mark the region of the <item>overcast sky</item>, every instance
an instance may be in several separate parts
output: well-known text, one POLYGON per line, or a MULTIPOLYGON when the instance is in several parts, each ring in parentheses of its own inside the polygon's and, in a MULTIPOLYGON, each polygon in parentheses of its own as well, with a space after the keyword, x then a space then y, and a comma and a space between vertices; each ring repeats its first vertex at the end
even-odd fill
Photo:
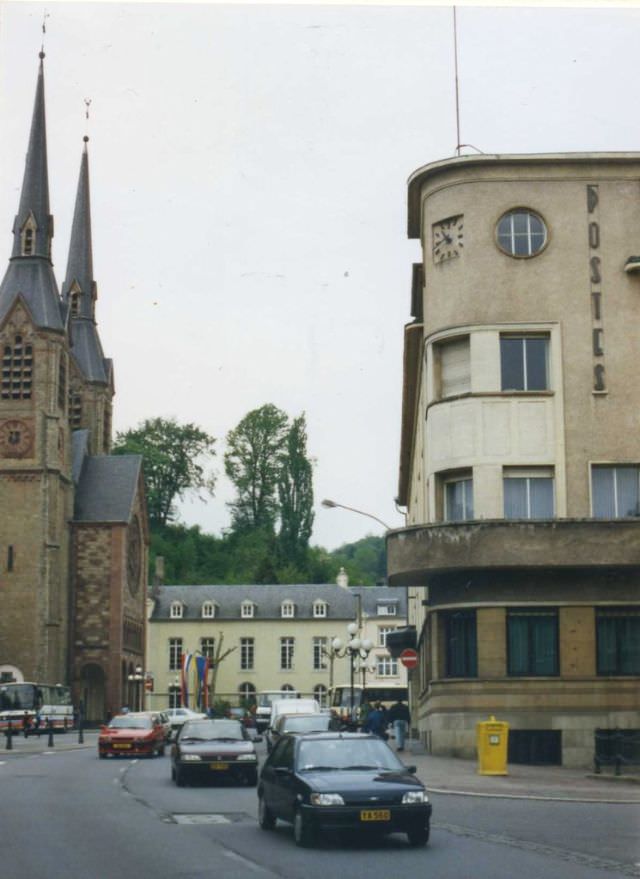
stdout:
MULTIPOLYGON (((409 320, 411 264, 420 261, 419 243, 406 239, 406 178, 419 166, 454 154, 456 143, 452 8, 427 6, 275 6, 0 2, 0 213, 4 254, 8 260, 30 126, 44 9, 48 10, 45 67, 51 204, 55 219, 54 260, 59 284, 63 279, 85 124, 83 99, 91 98, 90 151, 95 274, 98 285, 97 321, 105 353, 116 365, 115 430, 125 430, 158 415, 196 423, 217 438, 218 491, 213 499, 182 504, 181 520, 215 534, 228 527, 231 490, 223 475, 224 437, 248 411, 270 401, 293 416, 307 412, 310 454, 315 458, 316 518, 313 541, 329 548, 384 530, 366 517, 318 506, 324 496, 371 513, 394 527, 404 523, 394 506, 399 454, 403 324, 409 320)), ((637 125, 639 9, 458 7, 461 140, 484 152, 624 151, 640 149, 637 125)))

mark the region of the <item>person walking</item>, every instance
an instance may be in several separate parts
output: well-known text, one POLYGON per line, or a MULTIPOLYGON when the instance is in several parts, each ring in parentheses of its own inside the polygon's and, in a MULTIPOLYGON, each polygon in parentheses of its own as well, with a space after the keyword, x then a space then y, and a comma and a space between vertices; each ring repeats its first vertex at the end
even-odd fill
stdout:
POLYGON ((385 727, 386 729, 385 717, 380 703, 376 703, 374 707, 369 711, 365 722, 362 728, 364 732, 369 732, 381 738, 385 739, 385 727))
POLYGON ((393 725, 396 741, 397 751, 403 751, 404 749, 406 735, 410 724, 411 718, 408 706, 400 699, 390 708, 388 715, 388 721, 393 725))

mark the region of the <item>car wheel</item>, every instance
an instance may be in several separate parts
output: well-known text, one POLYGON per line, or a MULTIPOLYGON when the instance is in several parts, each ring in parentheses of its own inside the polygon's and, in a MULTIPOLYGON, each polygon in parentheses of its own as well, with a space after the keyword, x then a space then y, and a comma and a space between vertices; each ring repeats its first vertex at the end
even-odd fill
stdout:
POLYGON ((426 845, 429 839, 430 831, 429 825, 424 828, 420 827, 407 832, 408 840, 411 847, 422 847, 426 845))
POLYGON ((107 755, 104 753, 100 753, 99 756, 100 759, 106 759, 107 755))
POLYGON ((184 770, 179 767, 176 767, 175 774, 175 782, 178 787, 182 787, 186 786, 186 781, 185 774, 184 770))
POLYGON ((165 747, 164 742, 160 747, 158 752, 159 756, 164 756, 165 754, 165 747))
POLYGON ((295 812, 293 825, 294 833, 294 839, 297 846, 302 847, 306 847, 310 846, 313 840, 313 834, 308 822, 305 818, 301 809, 299 809, 295 812))
POLYGON ((258 811, 258 819, 260 827, 264 830, 273 830, 276 824, 276 818, 266 805, 263 795, 259 796, 258 811))
POLYGON ((246 782, 248 786, 255 787, 257 784, 258 779, 257 770, 254 770, 247 773, 245 777, 246 782))

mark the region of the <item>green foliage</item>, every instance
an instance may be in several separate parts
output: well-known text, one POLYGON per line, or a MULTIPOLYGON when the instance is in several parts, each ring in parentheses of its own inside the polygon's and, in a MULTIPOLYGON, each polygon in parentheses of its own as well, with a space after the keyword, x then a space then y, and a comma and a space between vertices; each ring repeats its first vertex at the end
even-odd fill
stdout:
POLYGON ((248 413, 233 430, 227 434, 227 450, 224 456, 225 472, 236 488, 236 499, 229 504, 232 516, 232 528, 237 531, 248 529, 274 530, 278 512, 277 491, 284 459, 288 424, 287 414, 270 403, 248 413))
POLYGON ((164 584, 178 585, 278 583, 290 584, 335 582, 340 568, 345 567, 351 584, 372 585, 384 581, 386 564, 384 538, 369 537, 331 552, 316 546, 309 547, 299 563, 282 560, 275 536, 267 531, 254 530, 237 533, 231 532, 220 537, 201 533, 199 526, 169 525, 153 526, 151 530, 150 565, 150 583, 154 581, 155 557, 164 557, 164 584))
POLYGON ((193 424, 179 424, 175 418, 165 419, 160 417, 145 420, 137 428, 117 433, 113 450, 113 454, 138 454, 143 457, 146 498, 151 527, 164 526, 175 519, 175 503, 177 499, 182 499, 187 491, 202 490, 212 495, 214 490, 215 478, 205 472, 203 460, 214 455, 215 439, 193 424))
POLYGON ((308 546, 314 520, 313 505, 312 463, 307 454, 307 442, 306 419, 304 414, 294 419, 287 434, 284 458, 278 485, 280 523, 279 544, 282 555, 290 564, 299 565, 303 563, 308 546))

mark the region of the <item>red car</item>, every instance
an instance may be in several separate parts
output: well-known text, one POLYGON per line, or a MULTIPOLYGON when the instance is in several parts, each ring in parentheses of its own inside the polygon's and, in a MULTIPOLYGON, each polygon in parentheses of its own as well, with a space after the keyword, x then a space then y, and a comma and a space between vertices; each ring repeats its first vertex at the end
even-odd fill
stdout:
POLYGON ((100 759, 109 756, 147 756, 152 757, 156 754, 163 755, 165 751, 165 729, 158 714, 128 713, 115 716, 107 726, 101 727, 98 743, 98 752, 100 759))

